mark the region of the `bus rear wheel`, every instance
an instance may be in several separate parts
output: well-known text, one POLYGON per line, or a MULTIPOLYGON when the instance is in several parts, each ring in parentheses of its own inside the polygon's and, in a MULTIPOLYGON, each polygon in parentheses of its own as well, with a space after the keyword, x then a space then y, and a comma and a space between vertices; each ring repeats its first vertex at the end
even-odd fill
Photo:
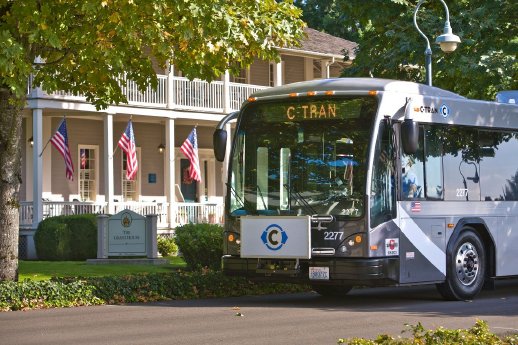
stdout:
POLYGON ((438 290, 443 297, 448 300, 471 300, 479 293, 484 284, 486 272, 486 256, 484 246, 480 238, 475 231, 470 229, 462 232, 456 240, 453 246, 453 251, 447 255, 446 272, 446 282, 437 285, 438 290))
POLYGON ((352 288, 352 286, 336 285, 312 285, 312 289, 319 294, 324 297, 342 297, 348 293, 352 288))

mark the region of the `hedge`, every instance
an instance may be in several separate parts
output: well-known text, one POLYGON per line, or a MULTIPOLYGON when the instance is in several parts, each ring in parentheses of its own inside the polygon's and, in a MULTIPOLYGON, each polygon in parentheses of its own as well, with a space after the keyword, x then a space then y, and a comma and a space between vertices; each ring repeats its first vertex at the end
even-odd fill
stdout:
POLYGON ((42 260, 84 260, 97 257, 97 216, 92 214, 85 214, 83 215, 60 216, 47 218, 40 223, 34 237, 36 250, 38 258, 42 260))
POLYGON ((223 276, 219 271, 204 271, 142 274, 114 277, 62 278, 54 278, 49 281, 0 282, 0 311, 41 308, 64 307, 103 304, 116 304, 138 302, 218 297, 235 297, 239 296, 310 291, 310 287, 290 284, 252 283, 244 278, 223 276))
POLYGON ((374 340, 362 338, 338 339, 338 344, 355 345, 444 345, 448 344, 455 345, 518 345, 518 335, 511 335, 500 337, 491 332, 487 323, 482 320, 477 320, 474 326, 468 329, 457 329, 453 330, 440 327, 434 330, 426 330, 420 322, 416 325, 408 325, 412 334, 412 338, 399 337, 395 338, 386 334, 380 335, 374 340))
POLYGON ((197 269, 207 267, 213 270, 221 270, 221 258, 223 254, 223 233, 224 229, 219 225, 206 223, 192 224, 192 223, 175 228, 175 241, 185 261, 190 268, 197 269))

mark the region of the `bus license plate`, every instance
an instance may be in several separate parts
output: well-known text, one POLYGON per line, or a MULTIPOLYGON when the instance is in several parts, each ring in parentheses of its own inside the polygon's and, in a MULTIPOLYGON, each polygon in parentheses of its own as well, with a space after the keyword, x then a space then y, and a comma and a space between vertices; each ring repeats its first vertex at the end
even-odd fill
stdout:
POLYGON ((309 279, 312 280, 329 280, 329 267, 309 267, 309 279))

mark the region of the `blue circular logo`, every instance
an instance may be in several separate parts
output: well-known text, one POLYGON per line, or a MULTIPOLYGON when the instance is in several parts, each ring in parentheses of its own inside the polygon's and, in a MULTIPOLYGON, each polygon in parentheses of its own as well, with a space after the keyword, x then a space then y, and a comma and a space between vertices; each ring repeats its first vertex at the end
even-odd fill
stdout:
POLYGON ((449 116, 450 114, 450 110, 448 106, 444 104, 440 107, 440 114, 445 118, 449 116))
POLYGON ((279 225, 275 224, 271 224, 264 230, 261 236, 261 239, 267 248, 273 251, 276 251, 282 248, 286 244, 288 237, 286 233, 279 225))

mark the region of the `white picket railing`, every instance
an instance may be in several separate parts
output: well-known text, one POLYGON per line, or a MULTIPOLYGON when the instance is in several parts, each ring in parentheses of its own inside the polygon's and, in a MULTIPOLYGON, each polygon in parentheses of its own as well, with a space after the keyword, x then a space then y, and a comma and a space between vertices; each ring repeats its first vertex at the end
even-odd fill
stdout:
POLYGON ((257 91, 268 88, 270 87, 265 86, 261 86, 245 84, 235 83, 230 83, 230 108, 235 111, 235 110, 239 110, 243 102, 249 98, 251 94, 257 91))
MULTIPOLYGON (((171 101, 171 108, 178 109, 184 109, 199 110, 217 112, 223 112, 225 103, 224 94, 224 83, 220 81, 209 82, 200 80, 192 80, 182 77, 172 77, 169 81, 167 75, 157 75, 158 81, 156 90, 149 86, 142 93, 134 81, 127 79, 126 76, 122 76, 120 81, 122 92, 126 96, 129 105, 146 106, 150 107, 167 108, 168 98, 168 89, 172 90, 171 101), (173 83, 170 89, 168 83, 173 83)), ((230 83, 228 95, 229 99, 230 110, 238 110, 243 102, 254 92, 269 87, 263 86, 235 83, 230 83)), ((52 98, 56 98, 64 100, 87 101, 83 95, 74 95, 73 93, 62 91, 56 91, 46 96, 52 98)), ((32 78, 29 78, 27 94, 30 95, 32 90, 32 78)))
POLYGON ((126 76, 123 77, 123 81, 121 87, 122 91, 127 98, 128 104, 135 105, 157 105, 162 107, 166 107, 167 103, 167 76, 163 75, 157 75, 158 81, 156 90, 151 87, 151 85, 148 85, 145 91, 141 92, 135 82, 126 78, 126 76))
MULTIPOLYGON (((175 203, 173 209, 175 216, 172 224, 168 224, 168 203, 146 202, 114 202, 114 212, 117 213, 123 210, 128 209, 142 215, 156 214, 158 218, 157 225, 160 228, 173 228, 177 226, 192 223, 207 223, 222 224, 224 220, 223 213, 224 208, 223 204, 209 203, 175 203)), ((43 219, 50 217, 63 215, 86 214, 106 214, 106 202, 79 202, 43 201, 43 219)), ((19 214, 20 228, 31 228, 33 221, 33 206, 32 202, 20 202, 19 214)))
POLYGON ((173 103, 175 108, 198 109, 210 111, 217 111, 222 112, 224 107, 224 101, 223 96, 224 86, 222 81, 215 81, 210 83, 202 80, 196 80, 190 81, 189 79, 181 77, 175 77, 172 79, 173 87, 173 103))

